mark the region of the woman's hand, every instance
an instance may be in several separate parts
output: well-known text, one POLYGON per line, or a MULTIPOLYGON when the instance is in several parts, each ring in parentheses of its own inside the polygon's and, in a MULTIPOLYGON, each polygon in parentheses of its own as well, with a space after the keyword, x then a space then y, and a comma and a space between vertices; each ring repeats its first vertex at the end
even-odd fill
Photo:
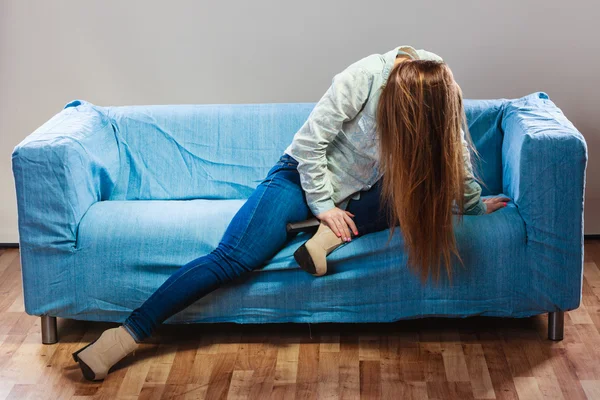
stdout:
POLYGON ((487 210, 486 214, 489 214, 497 210, 506 206, 506 202, 510 201, 510 199, 506 197, 493 197, 491 198, 486 198, 481 201, 486 204, 487 210))
POLYGON ((337 236, 342 238, 345 241, 350 241, 351 236, 350 227, 354 233, 354 235, 358 235, 358 231, 354 222, 350 216, 354 217, 354 214, 336 207, 335 207, 316 216, 319 220, 325 223, 337 236))

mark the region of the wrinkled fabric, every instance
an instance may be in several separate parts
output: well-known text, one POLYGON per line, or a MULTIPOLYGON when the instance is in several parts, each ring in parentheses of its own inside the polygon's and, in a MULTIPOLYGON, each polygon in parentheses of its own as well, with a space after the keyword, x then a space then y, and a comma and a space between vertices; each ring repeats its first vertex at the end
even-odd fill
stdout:
MULTIPOLYGON (((290 155, 299 161, 298 170, 301 176, 301 182, 310 208, 314 215, 318 215, 337 206, 345 210, 350 199, 360 199, 360 191, 369 190, 383 175, 379 168, 379 141, 375 127, 377 107, 382 89, 386 84, 397 56, 403 54, 414 60, 427 60, 444 61, 439 55, 422 49, 415 49, 411 46, 403 45, 395 48, 383 54, 373 54, 355 62, 333 77, 331 86, 317 103, 306 121, 295 135, 291 144, 285 149, 285 153, 290 155)), ((463 149, 463 161, 465 169, 464 214, 482 215, 488 211, 481 198, 482 188, 474 177, 470 153, 464 130, 461 129, 463 149)), ((455 204, 454 210, 459 211, 455 204)))
MULTIPOLYGON (((215 248, 233 216, 283 153, 316 104, 184 105, 102 107, 77 99, 14 147, 12 162, 17 198, 19 235, 25 309, 30 315, 47 315, 86 320, 121 322, 181 266, 215 248)), ((423 287, 417 277, 408 270, 399 228, 388 245, 389 229, 368 234, 338 248, 327 258, 332 272, 318 279, 298 268, 292 253, 311 235, 300 233, 263 266, 246 277, 218 289, 167 320, 171 322, 384 322, 428 316, 467 317, 472 315, 522 317, 548 312, 573 310, 580 305, 583 274, 583 195, 588 152, 584 138, 543 91, 518 99, 464 100, 469 130, 482 159, 472 163, 483 175, 482 196, 504 195, 512 199, 506 207, 486 216, 464 215, 463 224, 456 224, 456 239, 465 268, 455 261, 452 287, 444 274, 438 287, 429 280, 423 287)))
POLYGON ((554 286, 556 290, 563 290, 573 298, 581 298, 582 292, 584 243, 583 216, 585 183, 588 154, 587 144, 583 136, 546 95, 543 91, 537 95, 531 95, 506 104, 500 126, 505 133, 503 144, 503 191, 517 203, 526 228, 529 254, 541 267, 532 269, 529 275, 535 296, 547 295, 539 289, 544 286, 554 286))
MULTIPOLYGON (((218 244, 210 253, 199 257, 178 268, 145 302, 128 316, 123 325, 139 343, 151 336, 156 327, 169 317, 186 308, 204 296, 258 268, 263 267, 265 262, 279 252, 298 233, 286 233, 286 224, 305 220, 313 216, 304 197, 297 168, 297 161, 287 154, 283 154, 261 183, 235 214, 218 244)), ((386 212, 380 205, 381 187, 379 180, 370 190, 361 192, 361 199, 349 202, 348 208, 352 213, 357 232, 354 237, 380 231, 389 227, 385 217, 386 212)))

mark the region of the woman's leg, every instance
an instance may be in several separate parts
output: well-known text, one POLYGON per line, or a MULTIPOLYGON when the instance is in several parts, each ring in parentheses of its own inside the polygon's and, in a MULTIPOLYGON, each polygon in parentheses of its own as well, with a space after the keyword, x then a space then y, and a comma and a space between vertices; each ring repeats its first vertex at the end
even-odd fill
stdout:
POLYGON ((383 179, 379 179, 368 191, 361 191, 360 200, 350 200, 345 210, 355 215, 353 218, 360 236, 370 233, 380 231, 389 228, 385 209, 380 208, 381 184, 383 179))
POLYGON ((205 295, 237 277, 261 266, 278 252, 296 233, 288 234, 285 227, 288 222, 306 220, 312 216, 305 199, 296 168, 297 162, 289 156, 283 155, 232 219, 219 244, 211 253, 197 258, 181 267, 162 284, 141 306, 133 311, 123 324, 138 343, 150 336, 156 326, 172 315, 184 309, 205 295))
MULTIPOLYGON (((345 243, 338 237, 326 225, 320 224, 316 234, 294 252, 294 257, 300 267, 307 272, 315 276, 321 276, 327 274, 327 256, 345 243)), ((358 235, 354 235, 351 230, 351 237, 360 236, 373 232, 381 231, 387 228, 386 213, 381 210, 379 205, 381 192, 381 178, 369 191, 361 191, 360 200, 355 200, 351 199, 345 209, 354 215, 352 218, 358 230, 358 235)))

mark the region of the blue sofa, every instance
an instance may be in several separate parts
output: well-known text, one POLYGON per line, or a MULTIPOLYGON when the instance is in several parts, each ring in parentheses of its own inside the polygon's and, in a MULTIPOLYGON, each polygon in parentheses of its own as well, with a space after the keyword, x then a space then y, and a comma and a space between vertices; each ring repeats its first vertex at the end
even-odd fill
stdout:
MULTIPOLYGON (((57 342, 56 317, 83 320, 121 322, 151 295, 178 267, 215 249, 232 217, 278 159, 316 103, 119 106, 107 108, 76 99, 14 147, 12 159, 18 206, 18 224, 25 307, 27 314, 42 316, 42 343, 57 342)), ((585 139, 543 91, 515 99, 464 100, 471 135, 483 161, 476 164, 484 181, 483 196, 505 195, 512 200, 507 207, 486 216, 467 215, 455 228, 458 246, 467 268, 455 266, 452 286, 444 275, 437 287, 430 279, 425 286, 408 270, 399 230, 387 247, 388 230, 364 235, 337 249, 328 258, 330 273, 317 279, 298 268, 292 254, 311 234, 301 232, 263 267, 211 293, 165 321, 169 323, 387 322, 424 317, 462 317, 476 316, 526 317, 549 312, 549 338, 562 340, 564 312, 578 307, 582 297, 583 259, 583 200, 588 153, 585 139)))

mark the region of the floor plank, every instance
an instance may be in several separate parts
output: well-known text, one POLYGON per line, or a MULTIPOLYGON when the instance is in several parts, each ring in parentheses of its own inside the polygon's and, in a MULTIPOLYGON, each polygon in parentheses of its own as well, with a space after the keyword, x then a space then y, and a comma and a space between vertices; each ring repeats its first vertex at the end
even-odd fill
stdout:
POLYGON ((71 353, 98 337, 102 331, 119 324, 58 319, 61 342, 51 345, 41 345, 40 318, 24 313, 19 249, 0 249, 0 400, 34 398, 97 399, 423 399, 600 399, 600 240, 585 240, 582 304, 578 309, 565 313, 565 332, 563 341, 553 342, 546 338, 547 315, 513 319, 477 317, 462 319, 426 318, 387 324, 311 324, 308 330, 305 325, 283 324, 255 325, 218 324, 194 325, 161 325, 149 341, 141 344, 140 348, 119 362, 103 382, 89 382, 84 379, 78 366, 71 358, 71 353))

